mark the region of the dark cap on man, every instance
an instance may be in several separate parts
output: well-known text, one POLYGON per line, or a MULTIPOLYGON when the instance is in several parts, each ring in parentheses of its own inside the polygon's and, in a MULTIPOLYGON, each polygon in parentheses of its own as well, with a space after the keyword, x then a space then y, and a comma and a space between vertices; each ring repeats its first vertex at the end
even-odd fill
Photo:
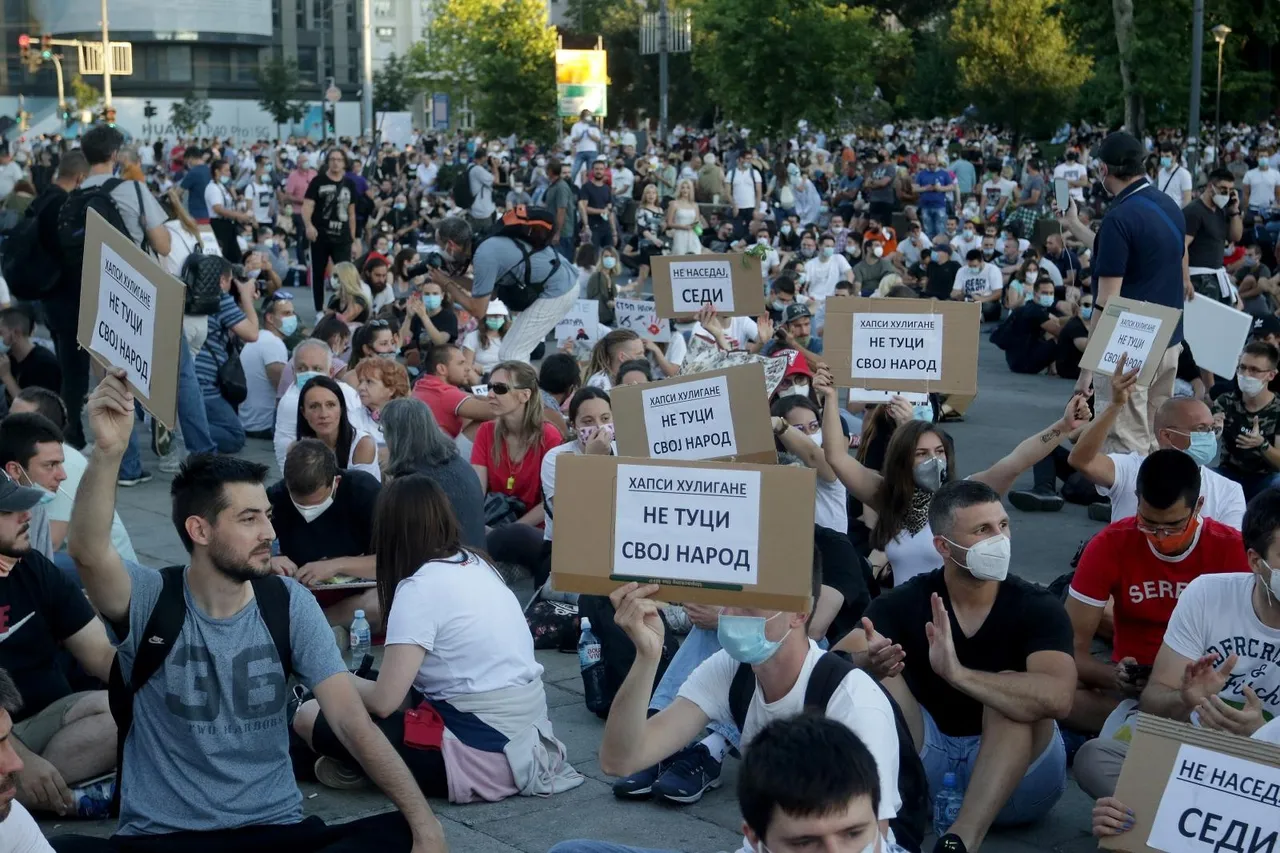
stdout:
POLYGON ((1145 148, 1137 138, 1126 132, 1118 131, 1110 134, 1103 140, 1099 147, 1098 156, 1101 162, 1109 166, 1131 166, 1141 163, 1146 154, 1145 148))
POLYGON ((799 303, 791 303, 786 306, 782 313, 782 321, 784 324, 801 319, 811 318, 811 313, 809 309, 806 305, 799 303))
POLYGON ((23 512, 31 509, 41 501, 44 494, 40 489, 21 486, 6 475, 0 475, 0 512, 11 513, 23 512))

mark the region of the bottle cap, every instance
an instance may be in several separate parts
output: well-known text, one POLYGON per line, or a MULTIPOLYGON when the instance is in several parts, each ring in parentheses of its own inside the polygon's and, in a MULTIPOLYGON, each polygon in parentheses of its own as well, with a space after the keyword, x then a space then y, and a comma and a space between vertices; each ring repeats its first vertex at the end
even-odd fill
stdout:
POLYGON ((365 619, 365 612, 361 609, 356 609, 354 616, 357 619, 365 619))
POLYGON ((954 772, 945 772, 943 779, 943 787, 954 787, 956 784, 956 776, 954 772))

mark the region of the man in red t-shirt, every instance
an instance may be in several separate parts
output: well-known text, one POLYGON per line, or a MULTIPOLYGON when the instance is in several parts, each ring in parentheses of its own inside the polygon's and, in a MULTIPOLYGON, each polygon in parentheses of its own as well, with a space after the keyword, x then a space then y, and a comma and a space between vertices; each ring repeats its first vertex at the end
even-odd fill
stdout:
POLYGON ((480 422, 492 420, 495 413, 485 400, 469 393, 465 388, 467 373, 465 357, 460 348, 447 343, 431 347, 424 359, 423 375, 413 386, 413 395, 429 407, 441 429, 453 439, 463 432, 468 438, 473 438, 480 422))
POLYGON ((1075 658, 1080 684, 1069 723, 1080 730, 1098 731, 1123 698, 1137 698, 1144 686, 1179 595, 1200 574, 1250 571, 1239 531, 1201 515, 1202 502, 1200 466, 1184 451, 1164 448, 1149 455, 1140 466, 1137 477, 1138 514, 1109 525, 1088 543, 1079 561, 1065 605, 1074 631, 1075 658), (1113 664, 1099 661, 1089 653, 1108 598, 1114 598, 1113 664))

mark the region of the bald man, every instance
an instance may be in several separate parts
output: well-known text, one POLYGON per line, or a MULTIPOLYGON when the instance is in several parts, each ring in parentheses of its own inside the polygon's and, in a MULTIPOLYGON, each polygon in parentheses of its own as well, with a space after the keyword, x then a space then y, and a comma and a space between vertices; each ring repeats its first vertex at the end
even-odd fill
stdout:
MULTIPOLYGON (((1156 412, 1154 428, 1159 449, 1171 448, 1187 452, 1201 467, 1203 505, 1201 514, 1237 530, 1241 529, 1245 506, 1244 494, 1238 484, 1216 473, 1209 466, 1219 450, 1214 417, 1207 405, 1198 399, 1189 397, 1171 397, 1156 412)), ((1138 470, 1145 456, 1133 452, 1105 454, 1101 451, 1109 429, 1120 407, 1108 406, 1083 432, 1070 453, 1069 464, 1095 485, 1102 495, 1111 498, 1111 522, 1135 515, 1137 510, 1136 482, 1138 470)))

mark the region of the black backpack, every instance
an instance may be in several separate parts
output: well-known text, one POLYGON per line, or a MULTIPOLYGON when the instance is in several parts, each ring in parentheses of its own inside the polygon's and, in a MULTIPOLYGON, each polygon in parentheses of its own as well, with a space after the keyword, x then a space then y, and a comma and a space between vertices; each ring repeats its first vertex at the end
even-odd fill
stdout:
POLYGON ((204 254, 202 249, 198 243, 192 250, 183 265, 180 276, 185 286, 184 295, 184 315, 208 316, 218 314, 222 293, 220 282, 224 271, 227 267, 227 262, 221 256, 204 254))
MULTIPOLYGON (((63 280, 63 266, 59 253, 43 243, 39 228, 41 214, 55 203, 66 202, 66 193, 47 190, 28 207, 25 216, 7 237, 0 263, 0 270, 13 295, 22 300, 41 300, 54 295, 63 280)), ((76 279, 74 285, 78 288, 80 280, 76 279)))
MULTIPOLYGON (((882 684, 875 682, 884 693, 893 711, 898 736, 899 750, 898 786, 902 804, 897 816, 889 822, 897 844, 910 851, 919 851, 931 816, 931 806, 927 776, 899 706, 882 684)), ((804 711, 825 715, 828 703, 845 677, 857 668, 847 654, 840 652, 827 652, 820 657, 811 672, 804 696, 804 711)), ((731 683, 729 701, 731 713, 740 733, 744 727, 748 710, 756 688, 755 674, 749 664, 740 664, 731 683)))
POLYGON ((476 168, 475 163, 466 166, 454 179, 451 194, 455 204, 460 208, 469 210, 476 200, 470 186, 470 174, 472 169, 476 168))
MULTIPOLYGON (((68 281, 79 282, 83 266, 85 237, 87 225, 87 214, 90 208, 99 214, 118 231, 132 239, 122 214, 111 194, 124 180, 112 177, 103 184, 88 188, 80 188, 70 193, 59 211, 57 223, 58 241, 63 254, 62 261, 64 273, 69 276, 68 281)), ((137 194, 139 211, 145 210, 141 186, 138 182, 132 182, 137 194)), ((148 247, 144 233, 142 249, 146 251, 148 247)))
MULTIPOLYGON (((111 813, 118 816, 122 788, 124 747, 132 725, 135 696, 161 667, 179 637, 186 615, 183 566, 171 566, 161 570, 162 589, 143 631, 144 640, 139 640, 129 682, 125 683, 117 656, 113 657, 108 682, 108 699, 111 712, 117 726, 117 782, 111 806, 111 813)), ((289 593, 283 581, 275 575, 268 575, 251 581, 261 617, 274 643, 286 684, 293 673, 290 638, 289 593)))

